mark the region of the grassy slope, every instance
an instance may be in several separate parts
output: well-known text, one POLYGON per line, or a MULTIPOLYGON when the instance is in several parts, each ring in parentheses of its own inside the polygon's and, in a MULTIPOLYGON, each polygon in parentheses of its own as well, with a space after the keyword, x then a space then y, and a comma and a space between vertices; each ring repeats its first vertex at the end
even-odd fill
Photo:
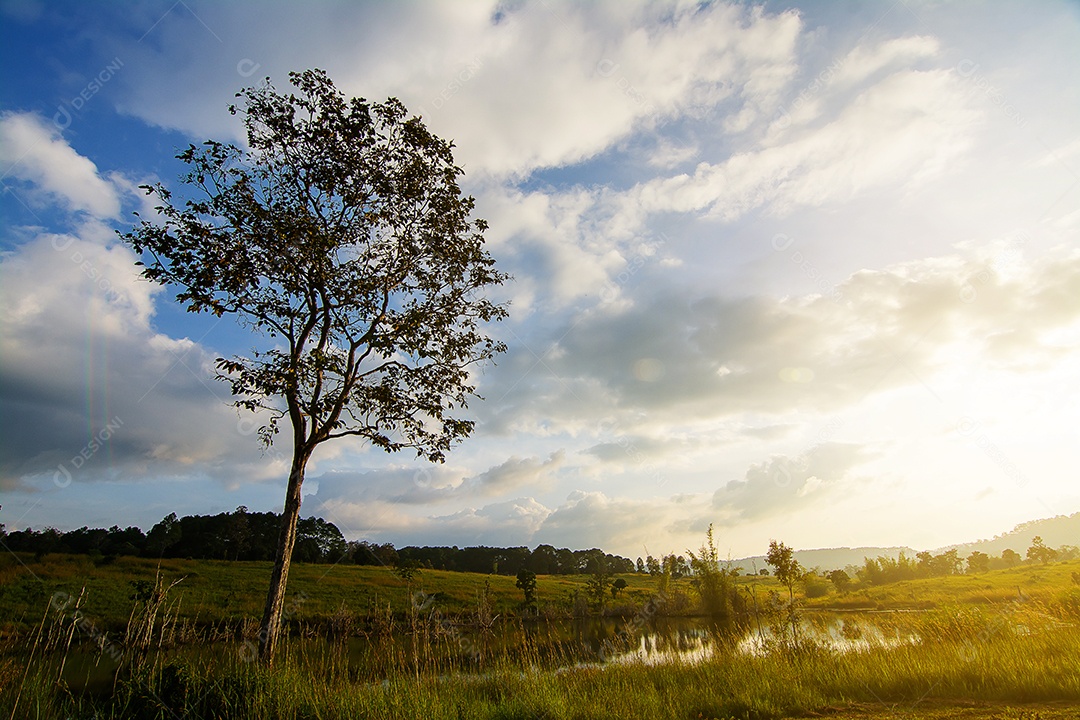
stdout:
MULTIPOLYGON (((132 606, 130 580, 152 580, 159 566, 166 581, 184 577, 174 594, 182 596, 180 618, 203 623, 260 617, 271 568, 270 563, 199 560, 155 560, 121 557, 112 564, 97 566, 85 555, 49 555, 40 562, 21 554, 0 556, 0 631, 25 630, 39 622, 53 592, 62 591, 75 596, 86 586, 85 614, 107 629, 123 627, 132 606)), ((1020 598, 1045 599, 1072 585, 1072 573, 1080 570, 1080 560, 1043 566, 1025 565, 978 575, 922 579, 825 595, 805 602, 810 608, 921 609, 956 603, 967 604, 1005 603, 1020 598)), ((410 588, 389 569, 380 567, 294 564, 289 581, 290 600, 303 595, 296 618, 301 621, 328 617, 343 605, 352 613, 368 614, 377 600, 397 612, 407 609, 410 588)), ((471 613, 485 584, 489 582, 496 613, 513 613, 523 597, 512 576, 425 570, 410 589, 443 594, 438 607, 450 615, 471 613)), ((584 589, 585 576, 539 576, 538 595, 541 608, 565 609, 570 591, 584 589)), ((627 573, 628 588, 614 605, 630 615, 657 589, 655 578, 627 573)), ((762 599, 770 589, 785 593, 771 577, 744 577, 739 582, 762 599)), ((686 579, 678 584, 686 592, 691 592, 686 579)))
MULTIPOLYGON (((0 614, 7 630, 24 630, 38 622, 53 593, 59 591, 75 596, 86 586, 85 614, 107 628, 120 627, 128 620, 132 580, 153 580, 159 561, 139 558, 119 558, 112 564, 97 566, 85 555, 51 555, 38 562, 31 555, 0 555, 0 614)), ((173 593, 182 596, 180 618, 206 622, 260 616, 272 565, 267 562, 234 562, 203 560, 162 560, 159 567, 166 581, 185 578, 173 593)), ((410 587, 387 568, 362 566, 293 564, 289 580, 289 602, 302 595, 297 619, 326 618, 344 604, 349 611, 366 615, 377 599, 383 607, 388 601, 395 613, 407 609, 410 587)), ((426 570, 413 583, 410 590, 444 594, 438 605, 447 614, 471 613, 485 584, 489 582, 496 613, 514 612, 523 597, 514 577, 426 570)), ((564 604, 570 590, 584 590, 585 576, 539 576, 538 597, 541 607, 564 604)), ((618 603, 628 607, 640 606, 654 590, 655 579, 632 574, 623 576, 629 585, 618 603)))
POLYGON ((1080 560, 1044 565, 1026 565, 974 575, 964 575, 913 580, 837 593, 806 601, 809 607, 832 608, 907 609, 927 609, 949 604, 992 604, 1009 602, 1021 599, 1048 599, 1069 586, 1075 587, 1071 575, 1080 571, 1080 560))
MULTIPOLYGON (((266 718, 324 717, 529 718, 697 718, 826 716, 836 718, 993 718, 997 720, 1057 720, 1080 715, 1080 590, 1071 581, 1080 562, 1027 566, 975 576, 919 580, 812 599, 812 607, 868 606, 886 608, 941 606, 940 612, 895 618, 917 624, 926 643, 850 654, 743 656, 689 666, 579 668, 557 673, 494 668, 482 676, 399 678, 386 685, 358 682, 299 659, 286 659, 269 673, 247 663, 184 670, 184 693, 159 673, 134 682, 126 699, 101 707, 72 706, 55 691, 55 670, 33 673, 20 712, 29 717, 95 716, 108 717, 191 715, 266 718)), ((158 563, 129 557, 98 568, 84 556, 51 556, 41 563, 9 557, 0 560, 0 615, 9 626, 36 624, 53 591, 75 593, 87 586, 86 615, 100 625, 123 624, 131 606, 129 580, 153 578, 158 563)), ((204 620, 259 615, 269 564, 174 560, 160 563, 167 579, 186 576, 182 616, 204 620)), ((343 603, 354 612, 366 612, 376 595, 399 611, 407 605, 409 588, 388 569, 348 566, 298 565, 290 578, 290 590, 308 596, 299 613, 304 620, 329 615, 343 603)), ((521 597, 511 577, 426 571, 421 578, 425 591, 446 593, 445 609, 468 612, 485 582, 490 582, 497 612, 512 611, 521 597)), ((5 706, 23 674, 23 664, 13 655, 0 660, 0 706, 5 706)), ((540 603, 557 603, 585 577, 540 577, 540 603)), ((655 589, 653 579, 629 574, 627 580, 638 604, 655 589)), ((773 578, 743 578, 759 599, 778 586, 773 578)))

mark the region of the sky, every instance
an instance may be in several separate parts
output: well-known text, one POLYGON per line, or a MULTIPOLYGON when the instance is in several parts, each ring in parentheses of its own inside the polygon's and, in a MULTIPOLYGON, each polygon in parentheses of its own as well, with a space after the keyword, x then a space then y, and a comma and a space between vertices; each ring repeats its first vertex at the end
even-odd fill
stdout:
POLYGON ((243 143, 239 120, 226 111, 236 92, 269 78, 284 90, 289 71, 322 67, 344 93, 376 101, 395 96, 440 136, 451 140, 498 267, 514 277, 491 296, 509 304, 510 319, 489 328, 509 349, 479 375, 475 433, 439 466, 344 440, 323 445, 308 468, 302 514, 325 517, 351 539, 408 544, 598 547, 634 558, 697 548, 712 522, 722 556, 760 555, 772 538, 797 548, 905 545, 923 550, 995 535, 1023 521, 1080 511, 1077 481, 1080 367, 1080 6, 1074 3, 809 2, 803 5, 676 2, 204 2, 197 0, 86 3, 1 0, 0 5, 0 419, 0 521, 8 528, 150 526, 168 514, 281 510, 290 446, 260 447, 255 419, 231 407, 228 386, 214 379, 214 360, 267 343, 226 318, 184 313, 168 290, 141 280, 134 253, 117 238, 149 204, 139 184, 179 185, 178 150, 207 139, 243 143))

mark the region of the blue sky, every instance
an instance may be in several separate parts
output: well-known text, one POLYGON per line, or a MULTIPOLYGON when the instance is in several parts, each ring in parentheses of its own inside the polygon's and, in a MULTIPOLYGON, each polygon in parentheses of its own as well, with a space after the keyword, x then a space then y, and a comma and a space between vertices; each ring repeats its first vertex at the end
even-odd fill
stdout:
POLYGON ((289 447, 259 448, 254 421, 230 408, 227 387, 213 379, 213 360, 257 343, 228 319, 188 315, 138 275, 134 256, 115 237, 146 204, 138 184, 177 181, 176 150, 208 138, 241 142, 239 123, 226 110, 237 91, 269 75, 280 89, 289 71, 321 66, 350 95, 399 98, 437 133, 451 139, 498 265, 515 277, 497 296, 511 303, 511 318, 494 329, 510 351, 480 376, 476 434, 438 467, 346 442, 324 446, 309 469, 303 513, 326 516, 349 537, 397 543, 597 546, 632 556, 696 547, 712 521, 722 550, 736 556, 762 552, 772 537, 801 548, 866 544, 933 547, 992 535, 1025 520, 1080 511, 1075 479, 1080 372, 1080 14, 1077 4, 890 2, 808 4, 481 2, 453 3, 75 3, 2 0, 0 7, 4 79, 0 96, 0 408, 0 520, 10 528, 152 524, 166 514, 280 509, 289 447))

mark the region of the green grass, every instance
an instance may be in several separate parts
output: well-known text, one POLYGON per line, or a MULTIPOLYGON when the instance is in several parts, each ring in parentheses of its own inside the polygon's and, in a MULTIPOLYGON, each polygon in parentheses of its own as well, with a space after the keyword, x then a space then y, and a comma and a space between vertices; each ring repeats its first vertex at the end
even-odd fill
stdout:
POLYGON ((806 600, 806 606, 821 608, 897 609, 929 609, 952 603, 973 604, 996 604, 1024 598, 1038 599, 1052 596, 1063 588, 1074 586, 1071 573, 1080 572, 1080 559, 1043 565, 1024 565, 972 575, 962 575, 911 580, 877 586, 861 587, 841 594, 833 590, 824 597, 806 600))
MULTIPOLYGON (((76 596, 85 585, 88 594, 84 612, 106 629, 123 628, 130 610, 131 580, 152 580, 159 566, 166 579, 185 578, 175 591, 182 596, 179 618, 193 623, 210 624, 260 617, 271 570, 269 562, 236 562, 201 560, 156 560, 122 557, 109 564, 97 565, 86 555, 50 555, 36 562, 31 554, 0 555, 0 634, 24 633, 34 627, 53 593, 60 591, 76 596)), ((807 607, 841 609, 928 609, 951 603, 996 604, 1024 597, 1040 599, 1072 584, 1071 572, 1080 571, 1080 559, 1043 566, 1026 565, 982 574, 922 579, 855 589, 841 594, 833 589, 825 596, 802 601, 807 607)), ((333 615, 344 603, 348 611, 360 616, 368 615, 376 602, 401 614, 408 608, 410 588, 388 568, 363 566, 293 564, 289 580, 290 599, 305 598, 297 604, 296 622, 321 621, 333 615)), ((515 614, 523 597, 512 576, 425 570, 410 589, 439 594, 439 609, 450 616, 473 613, 479 592, 489 583, 495 614, 515 614)), ((568 593, 584 590, 585 576, 538 576, 538 598, 541 609, 553 615, 569 612, 568 593)), ((656 590, 657 580, 646 575, 626 574, 627 590, 610 606, 618 614, 633 614, 656 590)), ((738 577, 739 588, 752 589, 761 602, 770 590, 787 593, 771 576, 738 577)), ((688 580, 677 583, 686 594, 692 594, 688 580)))
MULTIPOLYGON (((24 694, 32 701, 20 707, 20 717, 166 718, 170 717, 291 718, 543 718, 547 720, 586 718, 782 718, 827 713, 835 717, 997 717, 1003 720, 1068 717, 1080 700, 1080 616, 1061 620, 1062 608, 1030 605, 1010 608, 1003 623, 994 612, 968 608, 969 614, 957 618, 953 609, 938 610, 937 630, 921 644, 840 654, 817 648, 779 648, 763 656, 736 654, 695 665, 581 667, 557 672, 537 672, 501 662, 481 674, 397 676, 384 683, 363 682, 349 676, 342 663, 312 663, 295 644, 271 670, 234 658, 200 665, 179 655, 136 671, 121 682, 114 695, 91 698, 52 693, 50 672, 39 673, 24 694)), ((0 668, 0 678, 17 676, 10 662, 0 668)), ((0 700, 10 699, 10 687, 0 690, 0 700)))
MULTIPOLYGON (((811 607, 934 608, 928 611, 874 616, 877 626, 919 636, 920 643, 841 653, 814 646, 778 646, 761 655, 732 653, 698 664, 580 666, 556 671, 541 661, 539 643, 488 656, 476 672, 451 672, 455 667, 477 670, 472 662, 448 667, 432 660, 412 664, 408 638, 371 648, 371 661, 360 670, 329 644, 286 638, 283 653, 272 670, 246 661, 236 652, 200 653, 195 645, 174 647, 142 657, 128 654, 110 692, 78 694, 57 681, 65 651, 27 653, 51 596, 60 590, 76 597, 85 586, 84 616, 101 630, 123 629, 132 608, 130 580, 153 580, 159 563, 128 557, 100 567, 81 556, 48 556, 42 563, 23 556, 0 560, 0 613, 8 633, 8 651, 0 656, 0 720, 9 716, 18 696, 18 718, 214 717, 259 718, 567 718, 773 718, 822 715, 838 718, 994 718, 998 720, 1041 720, 1080 716, 1080 591, 1071 579, 1080 562, 1022 567, 979 575, 928 579, 838 593, 807 601, 811 607)), ((270 564, 171 560, 159 564, 166 582, 185 576, 171 596, 178 611, 173 624, 207 624, 259 616, 270 564)), ((408 606, 410 588, 388 569, 351 566, 296 565, 290 576, 290 596, 304 595, 293 619, 319 632, 341 606, 360 616, 371 611, 376 597, 400 616, 408 606)), ((511 577, 426 571, 412 589, 442 593, 439 608, 448 614, 472 614, 478 594, 489 584, 495 612, 512 617, 522 596, 511 577)), ((583 589, 584 576, 540 577, 540 606, 565 612, 568 592, 583 589)), ((631 613, 655 591, 655 579, 626 574, 629 587, 618 605, 631 613)), ((740 592, 764 600, 768 591, 781 589, 772 577, 740 578, 740 592)))
MULTIPOLYGON (((0 630, 6 633, 25 632, 35 626, 53 594, 60 591, 76 596, 84 586, 87 590, 86 614, 107 629, 123 628, 131 608, 132 580, 153 580, 159 567, 167 580, 185 578, 174 593, 182 596, 179 619, 207 623, 261 617, 272 566, 270 562, 237 562, 202 560, 154 560, 122 556, 109 564, 97 565, 86 555, 50 555, 36 562, 31 554, 0 555, 0 630)), ((296 563, 289 575, 289 599, 296 602, 298 621, 325 619, 334 614, 344 602, 349 612, 367 616, 376 602, 399 613, 408 609, 410 592, 440 593, 439 609, 452 616, 473 613, 479 593, 489 584, 495 614, 514 614, 523 598, 514 577, 487 574, 426 570, 409 586, 388 568, 350 565, 317 565, 296 563)), ((541 609, 556 613, 568 610, 567 597, 572 590, 584 591, 585 576, 538 576, 538 599, 541 609)), ((631 614, 655 591, 656 579, 636 574, 624 575, 629 586, 611 606, 631 614)))

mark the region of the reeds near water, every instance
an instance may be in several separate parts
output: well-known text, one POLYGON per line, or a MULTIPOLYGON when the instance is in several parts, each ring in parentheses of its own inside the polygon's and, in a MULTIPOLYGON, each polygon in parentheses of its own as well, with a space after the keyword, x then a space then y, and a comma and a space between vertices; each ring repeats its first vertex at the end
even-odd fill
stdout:
MULTIPOLYGON (((776 718, 831 709, 853 704, 890 713, 949 700, 1030 703, 1080 703, 1080 590, 1065 589, 1053 597, 980 606, 958 605, 891 617, 887 623, 918 638, 915 642, 891 644, 868 642, 843 653, 804 634, 778 632, 756 652, 724 651, 698 662, 634 663, 578 662, 581 657, 541 625, 509 635, 493 632, 498 622, 525 623, 520 619, 496 618, 483 594, 477 596, 474 618, 444 617, 426 595, 416 595, 404 617, 383 601, 355 614, 343 603, 328 621, 317 626, 296 620, 275 664, 268 669, 243 650, 255 627, 246 628, 220 653, 207 656, 180 617, 182 583, 167 582, 159 575, 153 584, 136 588, 127 629, 113 638, 82 613, 86 593, 54 596, 45 610, 28 647, 10 647, 0 658, 0 718, 423 718, 430 720, 445 718, 776 718), (70 685, 72 653, 90 650, 112 670, 110 685, 83 692, 70 685), (363 639, 362 658, 349 648, 363 639)), ((844 637, 862 637, 855 620, 843 625, 844 637)), ((1058 717, 1053 709, 1040 711, 1045 718, 1058 717)))

